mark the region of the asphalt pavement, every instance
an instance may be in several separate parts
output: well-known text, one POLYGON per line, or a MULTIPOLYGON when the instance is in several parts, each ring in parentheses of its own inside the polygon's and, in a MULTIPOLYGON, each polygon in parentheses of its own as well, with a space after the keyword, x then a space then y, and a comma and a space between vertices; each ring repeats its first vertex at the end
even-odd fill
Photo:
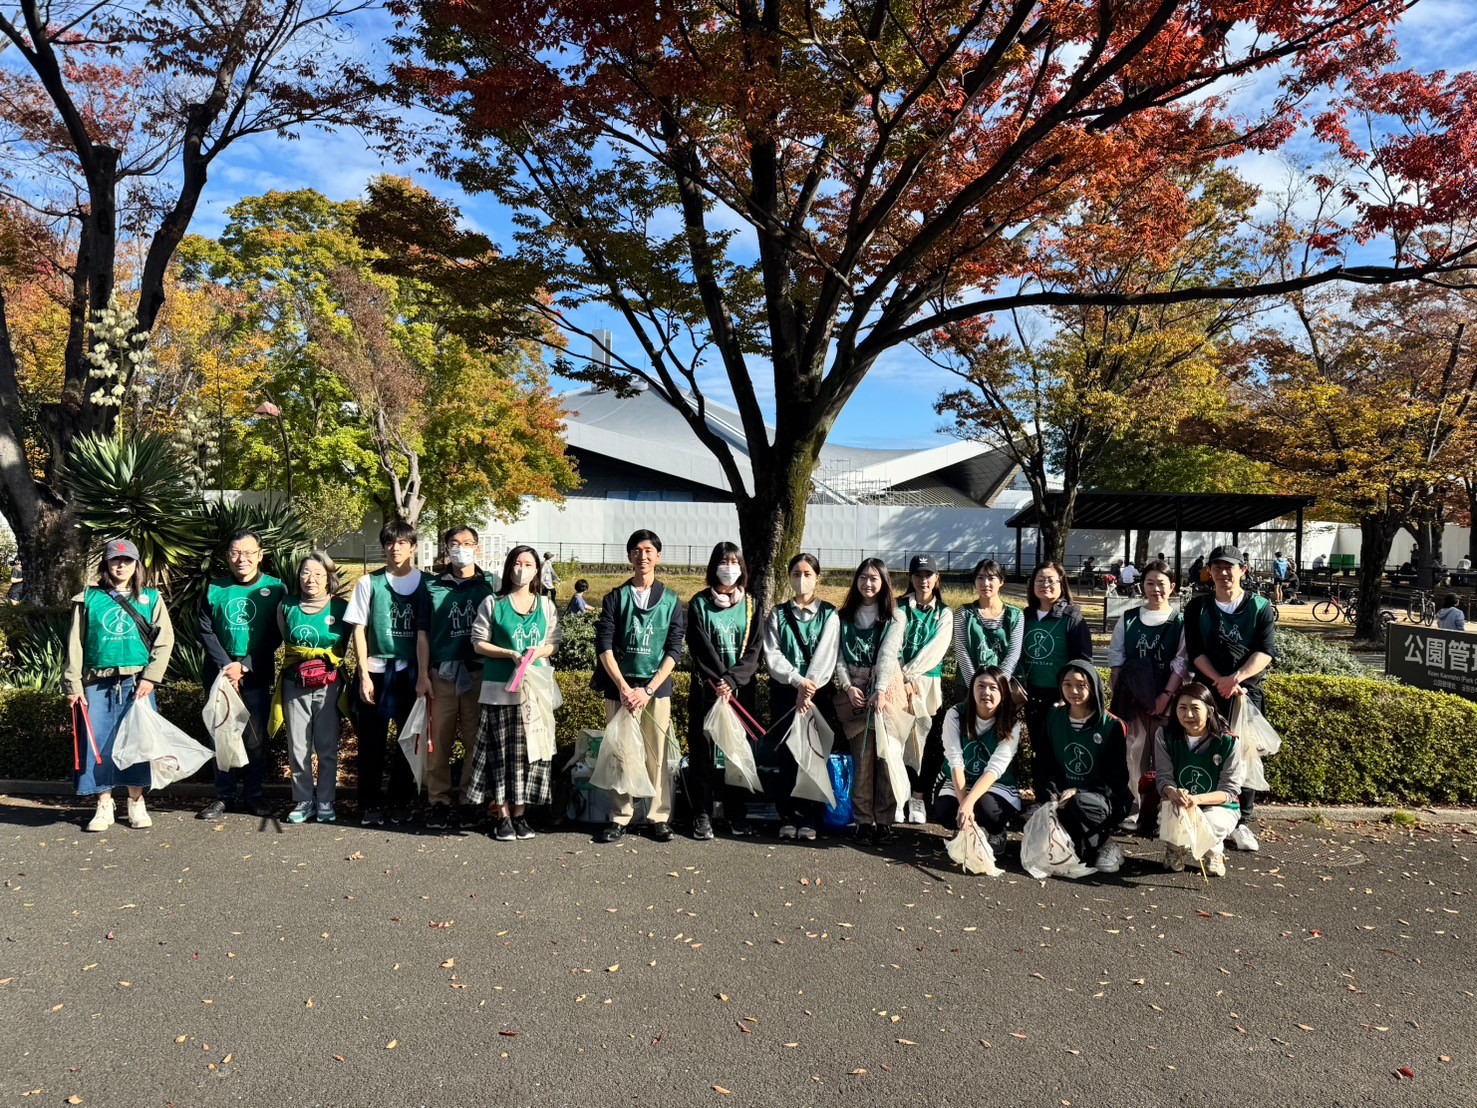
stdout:
POLYGON ((953 870, 931 833, 907 832, 887 852, 764 840, 594 845, 582 830, 554 831, 515 845, 470 835, 282 823, 236 815, 212 826, 185 810, 156 812, 153 830, 84 834, 82 809, 10 798, 0 802, 0 1021, 0 1104, 128 1106, 825 1105, 1466 1105, 1477 1100, 1477 962, 1472 953, 1476 838, 1469 829, 1269 823, 1261 854, 1232 854, 1226 880, 1165 872, 1146 842, 1126 840, 1131 858, 1117 877, 1037 882, 1022 873, 1012 848, 1004 878, 969 877, 953 870))

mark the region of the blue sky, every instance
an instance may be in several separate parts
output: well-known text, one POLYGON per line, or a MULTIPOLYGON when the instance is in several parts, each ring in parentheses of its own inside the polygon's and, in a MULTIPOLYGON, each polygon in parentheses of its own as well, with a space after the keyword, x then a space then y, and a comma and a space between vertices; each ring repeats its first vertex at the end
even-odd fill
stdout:
MULTIPOLYGON (((224 210, 238 198, 272 189, 315 188, 332 198, 344 199, 360 195, 367 180, 376 173, 391 171, 409 175, 460 205, 468 222, 506 244, 510 238, 507 214, 486 197, 468 196, 409 165, 383 164, 355 133, 311 133, 292 143, 265 136, 232 148, 216 165, 192 231, 210 235, 224 226, 224 210)), ((839 444, 875 447, 926 447, 948 441, 937 432, 941 421, 932 408, 939 392, 956 380, 904 347, 886 354, 853 396, 836 425, 831 439, 839 444)), ((1477 0, 1423 0, 1406 18, 1400 36, 1405 62, 1422 70, 1471 68, 1477 58, 1477 0)), ((1287 166, 1281 157, 1244 158, 1239 168, 1249 179, 1272 190, 1286 179, 1287 166)), ((588 310, 581 319, 590 326, 607 326, 617 333, 616 345, 630 351, 634 342, 623 343, 614 313, 588 310)), ((366 34, 357 45, 371 56, 384 53, 378 34, 366 34)), ((1241 91, 1248 101, 1255 101, 1259 90, 1254 86, 1241 91)), ((589 348, 582 338, 572 342, 579 351, 589 348)))

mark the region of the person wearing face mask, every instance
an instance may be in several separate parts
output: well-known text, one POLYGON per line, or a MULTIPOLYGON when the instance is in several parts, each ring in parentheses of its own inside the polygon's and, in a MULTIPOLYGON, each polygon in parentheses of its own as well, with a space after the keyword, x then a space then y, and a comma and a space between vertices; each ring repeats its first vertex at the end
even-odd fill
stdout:
POLYGON ((115 823, 115 805, 111 790, 120 785, 128 790, 127 812, 130 826, 139 830, 153 825, 142 796, 151 779, 151 766, 143 761, 119 770, 111 757, 119 723, 135 699, 153 699, 154 686, 163 680, 174 645, 173 625, 159 591, 146 587, 146 574, 134 542, 115 538, 106 544, 97 582, 74 597, 63 681, 73 719, 77 795, 95 798, 96 809, 86 829, 94 833, 108 830, 115 823))
POLYGON ((997 666, 1008 676, 1014 676, 1020 659, 1024 629, 1024 619, 1020 609, 1004 603, 1001 594, 1005 581, 1005 569, 993 559, 984 559, 975 568, 973 577, 978 598, 975 603, 961 606, 955 617, 953 642, 960 686, 968 687, 976 671, 986 666, 997 666))
POLYGON ((925 824, 927 820, 923 789, 933 781, 942 764, 942 745, 934 735, 935 722, 942 705, 942 662, 951 645, 953 630, 952 614, 939 593, 940 577, 934 560, 928 555, 917 555, 909 563, 909 588, 899 600, 899 609, 906 617, 906 630, 900 656, 902 684, 912 721, 913 741, 921 754, 919 769, 909 771, 913 786, 906 812, 908 823, 925 824))
POLYGON ((852 810, 856 822, 855 839, 859 845, 883 845, 891 840, 898 799, 893 794, 886 771, 879 766, 875 722, 875 714, 890 709, 890 718, 903 722, 902 701, 896 686, 907 623, 892 594, 886 562, 870 557, 858 565, 846 598, 838 612, 839 640, 834 678, 836 715, 851 750, 853 763, 852 810))
POLYGON ((798 766, 784 741, 794 714, 823 709, 817 695, 835 678, 841 629, 834 606, 816 596, 821 564, 815 556, 803 552, 791 559, 788 567, 792 598, 774 608, 766 619, 763 643, 764 662, 770 677, 770 728, 762 748, 780 771, 774 776, 772 797, 781 818, 780 839, 814 840, 825 809, 820 802, 792 797, 798 766))
POLYGON ((347 601, 338 596, 340 584, 335 563, 325 552, 313 552, 305 557, 299 567, 296 591, 278 604, 277 625, 284 644, 284 657, 272 710, 271 734, 286 726, 294 805, 287 819, 296 825, 316 816, 319 823, 334 823, 339 745, 340 702, 344 692, 343 666, 351 629, 346 620, 347 601), (316 782, 313 770, 314 755, 317 759, 316 782))
MULTIPOLYGON (((198 619, 199 636, 206 655, 202 675, 203 685, 208 691, 222 672, 232 682, 250 714, 243 740, 249 763, 240 772, 242 801, 247 810, 262 818, 273 811, 262 795, 270 755, 266 748, 270 710, 275 684, 275 654, 282 641, 276 623, 277 607, 287 592, 283 581, 260 570, 265 552, 259 534, 246 529, 233 534, 226 554, 231 576, 213 580, 204 593, 198 619)), ((239 771, 217 769, 215 775, 216 798, 196 818, 219 821, 236 799, 239 771)))
POLYGON ((463 794, 469 804, 478 807, 491 803, 494 839, 505 842, 530 839, 536 836, 526 817, 526 806, 549 803, 551 796, 551 760, 531 757, 529 743, 529 719, 536 706, 531 700, 533 685, 531 678, 512 691, 507 687, 527 654, 532 653, 532 664, 546 669, 562 638, 555 603, 541 588, 539 556, 533 546, 515 546, 507 555, 498 592, 480 602, 470 640, 478 656, 484 660, 480 670, 480 722, 468 761, 471 768, 463 794))
POLYGON ((1073 604, 1069 582, 1061 563, 1049 562, 1038 566, 1031 577, 1030 594, 1025 611, 1021 658, 1016 676, 1027 688, 1026 724, 1033 750, 1039 750, 1047 740, 1045 726, 1047 714, 1060 698, 1059 677, 1067 662, 1093 660, 1091 633, 1078 607, 1073 604))
MULTIPOLYGON (((607 724, 618 711, 628 711, 639 720, 645 748, 647 770, 657 790, 647 809, 648 832, 658 842, 670 841, 671 779, 666 767, 668 734, 671 724, 672 673, 681 657, 685 630, 685 611, 675 595, 655 578, 661 559, 661 540, 654 532, 642 529, 628 537, 627 548, 633 576, 605 596, 596 625, 597 666, 590 685, 605 698, 607 724)), ((612 820, 596 837, 600 843, 620 841, 634 815, 634 799, 626 794, 612 794, 612 820)))
POLYGON ((757 607, 746 591, 748 581, 745 561, 738 545, 721 541, 713 548, 706 571, 706 588, 693 597, 687 608, 686 635, 691 671, 688 717, 689 768, 685 783, 693 809, 693 838, 700 841, 713 839, 712 817, 716 790, 722 789, 724 812, 733 835, 740 837, 750 834, 747 816, 748 790, 723 782, 724 771, 716 765, 714 745, 703 724, 717 699, 735 699, 752 716, 756 711, 754 678, 757 672, 762 641, 762 625, 757 607))
MULTIPOLYGON (((481 713, 482 659, 473 648, 472 628, 483 602, 496 591, 494 581, 475 564, 480 536, 469 526, 451 527, 442 537, 447 565, 441 574, 426 581, 431 607, 429 642, 432 694, 432 741, 428 750, 424 779, 429 805, 426 817, 427 829, 447 829, 452 811, 450 757, 454 741, 460 737, 464 752, 470 754, 476 741, 481 713)), ((463 816, 475 825, 481 813, 480 806, 467 805, 463 816)), ((470 774, 470 757, 464 763, 461 784, 464 792, 470 774)))

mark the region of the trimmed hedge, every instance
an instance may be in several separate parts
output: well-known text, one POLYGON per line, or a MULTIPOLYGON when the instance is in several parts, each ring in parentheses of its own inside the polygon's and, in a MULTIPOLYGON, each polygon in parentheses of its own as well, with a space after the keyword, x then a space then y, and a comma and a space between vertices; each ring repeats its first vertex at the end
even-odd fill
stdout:
MULTIPOLYGON (((1453 696, 1362 678, 1274 675, 1267 684, 1268 716, 1285 740, 1280 754, 1265 763, 1273 796, 1286 801, 1316 804, 1477 804, 1477 705, 1453 696)), ((50 780, 69 779, 72 765, 71 736, 63 697, 30 691, 0 692, 0 777, 50 780)), ((604 728, 604 701, 590 689, 588 672, 563 671, 556 674, 565 700, 557 714, 559 751, 555 767, 567 762, 579 730, 604 728)), ((160 686, 157 695, 162 714, 198 738, 204 738, 200 714, 202 687, 184 682, 160 686)), ((689 675, 674 674, 673 719, 685 748, 689 675)), ((344 742, 343 770, 354 764, 353 738, 344 742)), ((759 718, 766 718, 767 686, 761 677, 759 718)), ((953 703, 956 693, 952 679, 945 679, 944 703, 953 703)), ((1020 772, 1029 777, 1029 749, 1022 749, 1020 772)), ((280 741, 272 745, 278 762, 285 762, 280 741)), ((208 781, 212 766, 208 763, 199 779, 208 781)))

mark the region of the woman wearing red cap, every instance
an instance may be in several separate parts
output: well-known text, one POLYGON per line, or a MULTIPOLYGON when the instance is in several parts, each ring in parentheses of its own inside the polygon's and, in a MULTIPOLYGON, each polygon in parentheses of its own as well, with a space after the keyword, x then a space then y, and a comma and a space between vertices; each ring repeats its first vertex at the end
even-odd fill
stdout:
POLYGON ((77 795, 96 798, 96 810, 86 830, 105 831, 115 823, 114 786, 128 786, 128 821, 133 828, 146 828, 153 824, 142 797, 150 779, 150 765, 146 761, 118 770, 111 757, 118 725, 133 700, 152 697, 155 685, 164 677, 175 640, 169 614, 158 591, 145 587, 147 572, 140 562, 137 547, 128 540, 110 540, 106 545, 97 583, 74 597, 64 681, 77 737, 77 795))

